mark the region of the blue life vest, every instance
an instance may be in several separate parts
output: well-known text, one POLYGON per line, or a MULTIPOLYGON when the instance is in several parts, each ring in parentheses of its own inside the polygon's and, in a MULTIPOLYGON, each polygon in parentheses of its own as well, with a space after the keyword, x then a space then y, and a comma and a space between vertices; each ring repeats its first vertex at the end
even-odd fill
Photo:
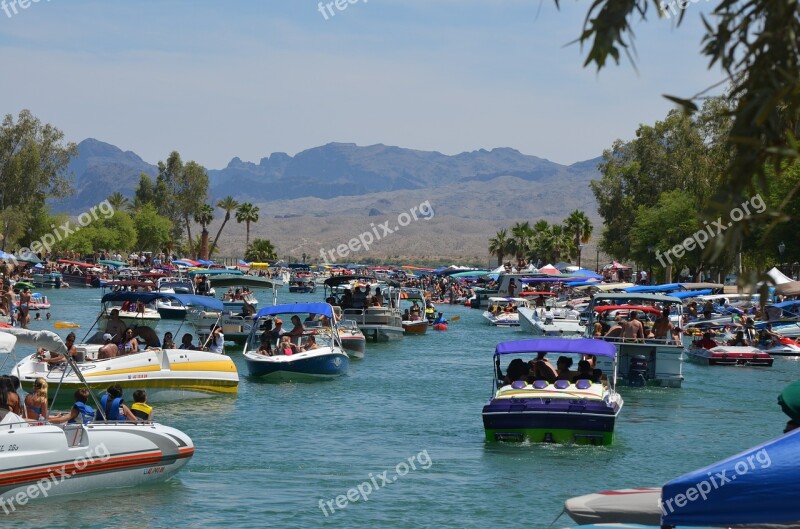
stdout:
MULTIPOLYGON (((82 402, 79 401, 74 403, 73 407, 78 409, 83 424, 88 424, 93 420, 95 412, 92 407, 82 402)), ((69 421, 69 423, 76 423, 75 419, 69 421)))
POLYGON ((109 404, 109 397, 111 396, 107 393, 101 397, 100 401, 101 409, 98 409, 95 416, 95 420, 107 420, 112 421, 121 419, 119 411, 123 400, 122 398, 114 398, 109 404))

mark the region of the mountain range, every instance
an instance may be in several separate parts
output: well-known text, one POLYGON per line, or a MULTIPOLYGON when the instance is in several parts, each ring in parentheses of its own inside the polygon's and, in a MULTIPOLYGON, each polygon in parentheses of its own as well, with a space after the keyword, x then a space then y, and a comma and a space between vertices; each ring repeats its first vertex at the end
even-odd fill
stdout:
MULTIPOLYGON (((239 201, 248 201, 260 206, 262 221, 251 227, 251 237, 266 237, 289 255, 319 255, 319 250, 345 242, 384 218, 395 216, 427 200, 436 211, 435 218, 403 228, 403 237, 385 238, 377 248, 358 257, 486 258, 486 241, 496 230, 522 220, 560 221, 573 209, 581 209, 596 221, 596 204, 588 184, 599 176, 597 166, 599 158, 563 165, 509 148, 484 149, 452 155, 383 145, 360 146, 350 143, 331 143, 292 155, 278 152, 261 159, 257 164, 234 157, 224 169, 209 169, 210 203, 230 193, 239 201), (321 217, 330 217, 323 227, 307 220, 321 217), (432 245, 431 231, 444 237, 432 245)), ((78 214, 117 191, 131 198, 142 172, 155 177, 158 168, 134 153, 95 139, 86 139, 78 144, 78 153, 67 169, 73 177, 75 193, 70 198, 52 204, 52 210, 78 214)), ((244 226, 228 223, 220 253, 234 255, 242 253, 244 226)))

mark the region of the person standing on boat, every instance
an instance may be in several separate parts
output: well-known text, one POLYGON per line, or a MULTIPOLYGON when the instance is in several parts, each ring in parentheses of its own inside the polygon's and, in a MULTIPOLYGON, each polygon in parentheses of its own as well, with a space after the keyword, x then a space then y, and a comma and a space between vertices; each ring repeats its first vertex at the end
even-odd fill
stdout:
POLYGON ((638 311, 631 311, 628 321, 622 323, 622 336, 623 340, 632 339, 635 341, 644 341, 644 330, 642 322, 638 320, 638 311))
POLYGON ((211 332, 208 339, 208 350, 214 353, 223 354, 224 350, 224 335, 221 326, 217 324, 211 325, 211 332))
POLYGON ((110 314, 110 317, 106 324, 105 332, 111 335, 113 343, 119 345, 122 341, 124 339, 127 328, 124 322, 120 319, 119 314, 120 313, 119 309, 113 309, 110 314))

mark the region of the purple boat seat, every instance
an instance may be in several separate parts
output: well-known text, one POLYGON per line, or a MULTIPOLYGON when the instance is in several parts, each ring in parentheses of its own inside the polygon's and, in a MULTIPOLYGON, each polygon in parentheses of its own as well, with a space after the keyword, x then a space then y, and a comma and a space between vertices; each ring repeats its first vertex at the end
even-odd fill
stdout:
POLYGON ((557 380, 553 386, 557 389, 566 389, 570 384, 571 383, 567 380, 557 380))
POLYGON ((548 385, 547 381, 543 380, 538 380, 534 381, 533 386, 536 389, 544 389, 548 385))
POLYGON ((519 381, 514 381, 510 386, 514 389, 523 389, 527 385, 525 381, 517 380, 519 381))
POLYGON ((585 379, 579 379, 576 384, 576 388, 581 390, 590 388, 592 384, 591 380, 585 379))

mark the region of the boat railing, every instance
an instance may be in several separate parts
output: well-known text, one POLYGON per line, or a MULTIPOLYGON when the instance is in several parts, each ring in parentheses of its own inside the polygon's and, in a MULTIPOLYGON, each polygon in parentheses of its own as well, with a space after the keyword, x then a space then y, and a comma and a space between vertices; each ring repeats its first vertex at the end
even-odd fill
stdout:
POLYGON ((617 344, 634 345, 658 345, 678 347, 683 347, 679 340, 659 338, 647 338, 643 339, 639 338, 624 338, 611 336, 609 337, 601 336, 603 337, 594 337, 594 339, 601 339, 601 340, 617 344))

